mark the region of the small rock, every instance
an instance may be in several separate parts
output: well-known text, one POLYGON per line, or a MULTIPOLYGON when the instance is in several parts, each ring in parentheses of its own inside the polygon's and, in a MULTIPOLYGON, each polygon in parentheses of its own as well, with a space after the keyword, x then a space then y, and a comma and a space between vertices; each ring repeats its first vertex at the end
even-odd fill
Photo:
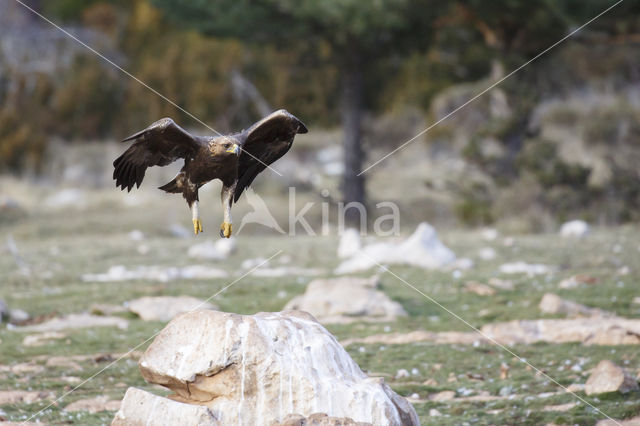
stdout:
POLYGON ((223 260, 230 256, 236 249, 236 242, 235 238, 226 238, 222 239, 219 239, 214 242, 208 241, 191 246, 188 251, 188 255, 193 258, 213 260, 223 260))
POLYGON ((442 416, 442 413, 438 410, 434 408, 433 408, 429 410, 429 416, 432 417, 437 417, 442 416))
POLYGON ((640 297, 637 296, 633 298, 632 303, 635 304, 640 304, 640 297))
POLYGON ((511 395, 513 392, 513 387, 511 386, 502 386, 504 387, 500 388, 499 393, 500 396, 505 397, 511 395))
POLYGON ((21 345, 31 347, 40 346, 44 345, 48 343, 52 340, 57 340, 62 339, 67 337, 67 334, 59 332, 53 331, 43 333, 25 336, 21 345))
POLYGON ((633 390, 638 390, 638 381, 629 374, 626 371, 609 360, 601 360, 589 377, 585 386, 585 394, 590 395, 613 392, 627 393, 633 390))
POLYGON ((302 310, 310 313, 320 321, 324 323, 346 323, 358 320, 392 321, 401 316, 407 316, 406 312, 400 304, 392 300, 385 294, 377 289, 379 282, 378 276, 367 279, 354 277, 345 277, 326 279, 317 279, 309 283, 304 294, 294 298, 285 306, 285 310, 293 309, 302 310))
POLYGON ((499 289, 504 290, 511 291, 515 289, 515 287, 512 281, 508 280, 504 280, 499 278, 489 278, 488 284, 499 289))
POLYGON ((495 249, 494 249, 490 247, 479 249, 478 256, 481 260, 489 261, 494 259, 497 255, 495 249))
POLYGON ((566 289, 571 289, 576 288, 582 284, 595 284, 598 279, 585 275, 578 274, 561 281, 558 285, 559 288, 566 289))
POLYGON ((144 239, 144 235, 141 231, 136 229, 129 232, 128 236, 130 240, 135 241, 140 241, 144 239))
POLYGON ((531 264, 521 261, 517 261, 519 262, 507 263, 504 264, 499 267, 500 272, 507 274, 525 274, 530 276, 545 274, 550 272, 550 267, 546 265, 540 264, 531 264))
POLYGON ((561 314, 570 317, 590 317, 613 316, 613 314, 597 308, 591 308, 581 304, 561 298, 557 295, 550 293, 546 293, 540 301, 539 308, 543 313, 552 314, 561 314))
POLYGON ((585 390, 585 384, 581 384, 575 383, 568 386, 567 385, 566 391, 569 392, 573 393, 582 392, 585 390))
POLYGON ((125 330, 128 326, 128 321, 122 318, 106 316, 96 316, 88 314, 71 314, 61 317, 52 319, 39 324, 25 326, 15 327, 16 331, 42 332, 53 331, 58 331, 67 329, 88 328, 107 326, 114 326, 125 330))
POLYGON ((572 402, 563 404, 543 406, 542 410, 544 411, 563 412, 568 411, 576 406, 578 404, 575 402, 572 402))
POLYGON ((579 220, 573 220, 562 224, 560 231, 560 235, 563 237, 574 237, 581 238, 587 236, 589 232, 589 225, 585 221, 579 220))
POLYGON ((490 296, 495 294, 497 292, 493 288, 487 285, 474 281, 470 281, 465 284, 465 291, 476 294, 482 296, 490 296))
POLYGON ((456 391, 446 390, 448 391, 443 391, 433 394, 429 396, 429 400, 437 402, 446 401, 448 401, 454 399, 456 395, 456 391))
POLYGON ((357 229, 353 228, 347 228, 341 236, 337 253, 339 258, 346 258, 350 257, 354 255, 360 250, 362 246, 361 242, 360 233, 357 229))
POLYGON ((120 401, 115 400, 111 400, 106 396, 99 396, 94 398, 78 400, 67 405, 64 410, 69 412, 82 411, 86 411, 93 414, 103 411, 117 411, 120 407, 120 401))
POLYGON ((169 321, 178 314, 198 309, 205 309, 214 310, 219 309, 214 305, 190 296, 179 296, 175 297, 169 296, 160 296, 158 297, 144 297, 127 302, 129 310, 137 315, 144 321, 169 321))
POLYGON ((493 241, 499 236, 498 231, 494 228, 484 228, 481 234, 483 239, 487 240, 488 241, 493 241))
POLYGON ((396 371, 395 379, 398 379, 410 377, 410 374, 408 370, 404 369, 400 369, 396 371))

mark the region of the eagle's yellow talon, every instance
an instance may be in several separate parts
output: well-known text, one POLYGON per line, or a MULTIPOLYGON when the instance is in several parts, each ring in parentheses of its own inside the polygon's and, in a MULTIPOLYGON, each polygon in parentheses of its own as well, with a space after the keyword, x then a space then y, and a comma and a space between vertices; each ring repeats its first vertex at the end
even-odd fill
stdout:
POLYGON ((231 236, 232 232, 232 224, 227 222, 223 222, 221 225, 220 230, 220 236, 223 238, 228 238, 231 236))
POLYGON ((194 233, 196 236, 199 232, 203 232, 202 223, 200 219, 193 219, 194 233))

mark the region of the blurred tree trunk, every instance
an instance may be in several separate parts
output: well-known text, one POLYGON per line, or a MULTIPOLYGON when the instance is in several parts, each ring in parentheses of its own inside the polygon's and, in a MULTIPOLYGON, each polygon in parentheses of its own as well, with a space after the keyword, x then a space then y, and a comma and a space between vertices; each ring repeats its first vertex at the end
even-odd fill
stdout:
MULTIPOLYGON (((364 94, 362 66, 360 61, 352 57, 342 68, 342 124, 344 136, 343 145, 344 156, 343 195, 345 203, 358 202, 365 206, 365 200, 364 176, 358 176, 361 170, 363 154, 361 145, 362 137, 361 121, 364 102, 364 94)), ((352 207, 345 212, 345 222, 347 226, 359 228, 360 224, 360 212, 352 207)))

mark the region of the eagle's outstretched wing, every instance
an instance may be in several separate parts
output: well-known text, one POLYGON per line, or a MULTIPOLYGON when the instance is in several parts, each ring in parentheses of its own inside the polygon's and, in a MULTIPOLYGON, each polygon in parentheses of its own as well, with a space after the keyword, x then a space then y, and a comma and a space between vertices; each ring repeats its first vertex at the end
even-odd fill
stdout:
POLYGON ((280 158, 290 149, 296 134, 309 132, 301 121, 287 111, 282 109, 273 113, 254 124, 240 135, 242 151, 239 158, 238 169, 238 181, 235 189, 234 202, 238 200, 245 188, 250 185, 258 174, 263 171, 266 167, 280 158))
POLYGON ((164 118, 155 122, 145 129, 123 140, 123 141, 136 140, 124 153, 113 162, 114 167, 113 178, 116 182, 116 186, 120 186, 123 191, 126 187, 129 192, 135 184, 139 187, 144 177, 147 166, 165 166, 180 158, 184 158, 196 154, 200 145, 199 140, 180 127, 171 118, 164 118))

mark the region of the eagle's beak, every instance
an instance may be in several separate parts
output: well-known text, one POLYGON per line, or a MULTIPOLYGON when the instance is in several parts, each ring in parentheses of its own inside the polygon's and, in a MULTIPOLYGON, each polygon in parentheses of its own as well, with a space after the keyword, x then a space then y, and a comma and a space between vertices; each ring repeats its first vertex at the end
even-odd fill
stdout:
POLYGON ((239 151, 239 147, 238 144, 233 144, 230 148, 225 151, 228 153, 233 153, 237 155, 238 155, 239 151))

